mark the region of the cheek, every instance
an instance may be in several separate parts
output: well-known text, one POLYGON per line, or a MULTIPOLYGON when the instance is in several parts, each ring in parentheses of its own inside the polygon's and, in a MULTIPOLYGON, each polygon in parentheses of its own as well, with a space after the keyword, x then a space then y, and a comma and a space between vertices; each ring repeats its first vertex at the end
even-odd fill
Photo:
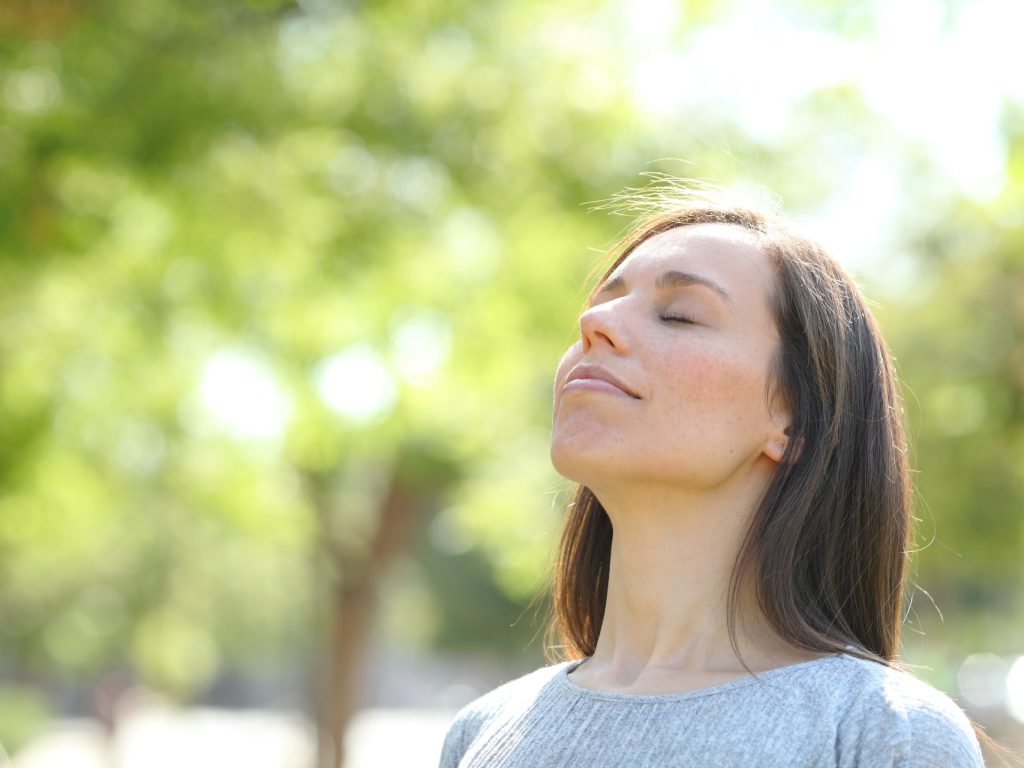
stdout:
POLYGON ((558 391, 565 380, 569 372, 578 361, 581 355, 581 345, 578 341, 570 347, 562 357, 557 367, 554 382, 554 390, 556 403, 558 391))
POLYGON ((721 425, 735 421, 747 421, 750 414, 764 409, 765 374, 749 354, 724 354, 719 350, 708 348, 690 349, 687 354, 663 358, 664 366, 660 378, 671 382, 668 392, 672 402, 678 404, 680 416, 705 422, 713 422, 721 425))

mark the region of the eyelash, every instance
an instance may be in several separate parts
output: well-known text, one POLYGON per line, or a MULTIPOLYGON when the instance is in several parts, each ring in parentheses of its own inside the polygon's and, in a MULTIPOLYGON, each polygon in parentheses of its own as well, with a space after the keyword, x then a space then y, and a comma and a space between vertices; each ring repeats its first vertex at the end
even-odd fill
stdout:
POLYGON ((693 324, 694 320, 688 316, 678 315, 674 315, 670 316, 661 316, 661 320, 668 322, 679 322, 687 324, 693 324))

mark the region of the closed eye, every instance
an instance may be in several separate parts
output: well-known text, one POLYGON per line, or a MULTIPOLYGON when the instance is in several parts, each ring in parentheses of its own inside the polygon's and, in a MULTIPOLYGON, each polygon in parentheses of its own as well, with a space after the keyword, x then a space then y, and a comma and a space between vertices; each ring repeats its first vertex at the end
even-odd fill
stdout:
POLYGON ((672 315, 668 316, 661 316, 660 320, 667 322, 675 322, 689 324, 693 324, 695 321, 691 317, 680 315, 672 315))

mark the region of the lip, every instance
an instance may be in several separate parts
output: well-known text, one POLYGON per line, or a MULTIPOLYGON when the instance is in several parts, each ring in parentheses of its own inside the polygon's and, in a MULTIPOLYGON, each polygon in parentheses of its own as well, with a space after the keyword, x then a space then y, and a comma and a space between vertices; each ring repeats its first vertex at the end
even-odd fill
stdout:
POLYGON ((601 366, 590 364, 579 364, 571 370, 562 388, 562 392, 569 390, 580 390, 603 391, 618 394, 623 394, 635 399, 640 399, 638 395, 634 392, 619 379, 601 366))

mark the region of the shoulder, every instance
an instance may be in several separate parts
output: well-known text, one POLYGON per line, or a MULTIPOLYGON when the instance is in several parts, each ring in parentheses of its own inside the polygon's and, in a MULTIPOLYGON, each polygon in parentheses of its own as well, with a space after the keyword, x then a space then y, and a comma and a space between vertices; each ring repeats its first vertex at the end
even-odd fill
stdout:
POLYGON ((446 735, 440 764, 441 768, 454 768, 469 745, 489 722, 502 716, 511 709, 517 709, 532 702, 546 685, 570 662, 562 662, 554 665, 545 666, 507 682, 471 701, 456 713, 446 735))
POLYGON ((883 752, 887 764, 911 767, 971 768, 983 765, 980 748, 972 726, 962 709, 948 696, 905 671, 877 663, 844 655, 836 670, 848 696, 839 739, 857 752, 883 752))

